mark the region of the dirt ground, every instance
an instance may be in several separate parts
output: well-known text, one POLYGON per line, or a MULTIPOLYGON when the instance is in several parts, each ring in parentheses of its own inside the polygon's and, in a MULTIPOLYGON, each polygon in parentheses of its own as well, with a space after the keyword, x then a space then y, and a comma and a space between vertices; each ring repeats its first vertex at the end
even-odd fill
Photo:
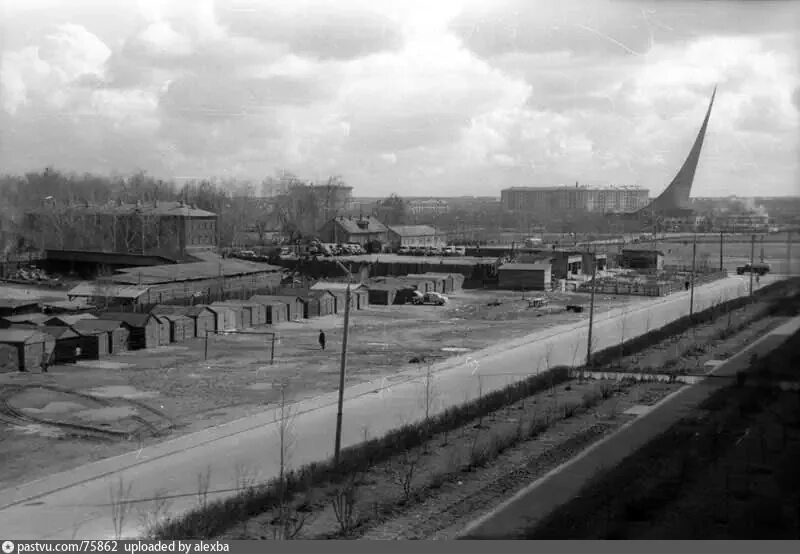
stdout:
MULTIPOLYGON (((760 261, 763 246, 764 261, 770 265, 772 273, 787 274, 787 243, 771 241, 762 243, 756 242, 754 256, 756 262, 760 261)), ((681 240, 658 241, 658 248, 665 252, 665 264, 681 264, 690 265, 692 260, 692 239, 681 239, 681 240)), ((743 243, 738 238, 736 242, 723 242, 723 265, 729 272, 734 272, 737 267, 750 261, 751 246, 749 240, 743 243)), ((697 243, 697 263, 701 265, 706 263, 712 267, 719 267, 719 242, 705 240, 697 243)), ((791 273, 800 273, 800 247, 797 243, 792 246, 792 254, 791 273)), ((646 242, 642 245, 653 244, 646 242)))
MULTIPOLYGON (((0 403, 0 435, 7 458, 0 471, 0 487, 11 486, 169 438, 256 413, 280 399, 272 383, 289 381, 289 401, 311 398, 338 389, 342 323, 342 316, 328 316, 298 323, 283 323, 267 329, 278 333, 274 365, 270 365, 270 335, 232 335, 209 338, 209 359, 204 361, 204 340, 198 339, 145 351, 132 351, 103 360, 51 367, 47 374, 0 374, 0 396, 17 412, 43 419, 95 425, 99 422, 75 415, 96 408, 91 402, 98 398, 114 398, 115 405, 135 410, 103 411, 111 419, 101 422, 111 430, 131 430, 132 437, 124 439, 94 435, 81 439, 52 426, 16 421, 0 403), (25 396, 11 394, 18 387, 35 387, 42 385, 63 389, 59 394, 46 390, 49 402, 28 402, 25 396), (321 328, 327 333, 327 350, 323 352, 316 341, 321 328), (138 428, 131 416, 145 418, 138 428), (154 427, 159 430, 159 436, 151 436, 154 427)), ((563 310, 566 303, 587 303, 586 295, 548 293, 552 303, 545 309, 530 308, 522 293, 503 291, 462 291, 452 296, 446 306, 372 306, 366 310, 352 312, 348 354, 348 385, 392 376, 415 358, 437 360, 521 337, 537 330, 587 317, 563 310), (501 301, 499 306, 487 306, 492 301, 501 301)), ((633 302, 640 302, 639 298, 598 296, 595 303, 599 311, 633 302)))
MULTIPOLYGON (((519 402, 482 419, 470 422, 459 429, 437 436, 422 447, 374 467, 355 481, 354 528, 344 535, 332 500, 342 491, 341 486, 319 487, 296 501, 291 512, 303 525, 296 538, 359 538, 380 540, 452 538, 465 524, 545 473, 576 455, 594 442, 644 411, 681 385, 676 383, 594 380, 580 382, 573 380, 519 402), (493 459, 485 453, 506 441, 514 441, 513 445, 493 459), (581 405, 586 408, 570 413, 574 408, 581 405), (532 431, 539 424, 540 432, 532 431)), ((707 351, 712 356, 739 349, 785 319, 781 317, 767 317, 725 339, 712 342, 707 351)), ((275 513, 266 513, 250 519, 225 534, 222 538, 274 538, 275 513)), ((676 353, 662 343, 639 354, 667 365, 668 361, 679 370, 694 370, 695 361, 676 353)), ((733 313, 733 321, 745 321, 755 314, 743 309, 733 313)), ((721 318, 714 323, 703 326, 718 331, 728 326, 727 318, 721 318)), ((687 340, 694 332, 688 331, 680 337, 687 340)), ((623 359, 623 367, 630 361, 623 359)))

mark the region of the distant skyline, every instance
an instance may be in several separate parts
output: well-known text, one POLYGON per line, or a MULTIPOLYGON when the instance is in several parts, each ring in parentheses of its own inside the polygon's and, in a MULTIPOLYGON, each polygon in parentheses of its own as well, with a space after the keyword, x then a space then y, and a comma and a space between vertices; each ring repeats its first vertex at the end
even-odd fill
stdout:
POLYGON ((383 197, 393 192, 408 197, 497 196, 509 186, 596 185, 638 185, 656 196, 668 185, 692 147, 715 83, 719 88, 693 187, 693 197, 798 195, 800 189, 800 1, 466 0, 280 0, 0 0, 0 173, 19 173, 51 166, 68 171, 124 174, 139 170, 164 179, 219 177, 260 180, 283 169, 317 182, 337 174, 354 188, 353 197, 383 197))

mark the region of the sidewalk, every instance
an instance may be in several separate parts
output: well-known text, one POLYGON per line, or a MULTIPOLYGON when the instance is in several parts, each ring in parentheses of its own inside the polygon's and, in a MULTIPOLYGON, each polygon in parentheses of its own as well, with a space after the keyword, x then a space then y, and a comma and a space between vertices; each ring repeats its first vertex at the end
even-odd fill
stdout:
MULTIPOLYGON (((706 379, 699 383, 683 387, 657 404, 652 410, 625 425, 612 435, 595 444, 576 457, 548 473, 487 514, 469 524, 459 535, 458 539, 499 539, 510 540, 522 538, 525 532, 553 511, 576 496, 587 482, 605 468, 612 467, 668 429, 686 413, 718 390, 731 383, 729 379, 706 379)), ((761 357, 783 344, 794 333, 800 328, 800 317, 795 317, 750 345, 709 373, 717 377, 734 377, 737 371, 744 369, 749 365, 750 356, 754 353, 761 357)))

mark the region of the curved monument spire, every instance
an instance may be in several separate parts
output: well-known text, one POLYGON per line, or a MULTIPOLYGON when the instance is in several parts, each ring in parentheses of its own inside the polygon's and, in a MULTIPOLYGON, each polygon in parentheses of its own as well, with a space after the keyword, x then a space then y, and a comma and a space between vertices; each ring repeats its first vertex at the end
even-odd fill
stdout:
POLYGON ((716 92, 716 85, 713 90, 709 106, 700 130, 692 148, 686 160, 667 188, 647 206, 639 212, 649 214, 655 213, 667 215, 678 212, 684 212, 691 209, 689 200, 694 177, 701 151, 716 92))

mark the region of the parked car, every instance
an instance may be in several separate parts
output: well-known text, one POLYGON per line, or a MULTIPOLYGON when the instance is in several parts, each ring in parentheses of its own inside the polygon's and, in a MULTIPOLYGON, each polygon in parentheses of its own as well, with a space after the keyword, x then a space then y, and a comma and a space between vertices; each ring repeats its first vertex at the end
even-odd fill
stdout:
POLYGON ((411 249, 407 246, 400 246, 397 252, 398 255, 410 255, 411 253, 411 249))
POLYGON ((737 267, 737 274, 742 275, 745 273, 754 273, 760 276, 764 275, 770 271, 770 266, 765 263, 756 263, 751 265, 749 263, 743 266, 737 267))
POLYGON ((449 300, 446 296, 440 293, 436 292, 426 292, 423 297, 423 303, 426 304, 443 305, 449 300))
POLYGON ((456 250, 454 246, 448 246, 444 248, 443 253, 444 256, 454 256, 457 254, 456 250))

